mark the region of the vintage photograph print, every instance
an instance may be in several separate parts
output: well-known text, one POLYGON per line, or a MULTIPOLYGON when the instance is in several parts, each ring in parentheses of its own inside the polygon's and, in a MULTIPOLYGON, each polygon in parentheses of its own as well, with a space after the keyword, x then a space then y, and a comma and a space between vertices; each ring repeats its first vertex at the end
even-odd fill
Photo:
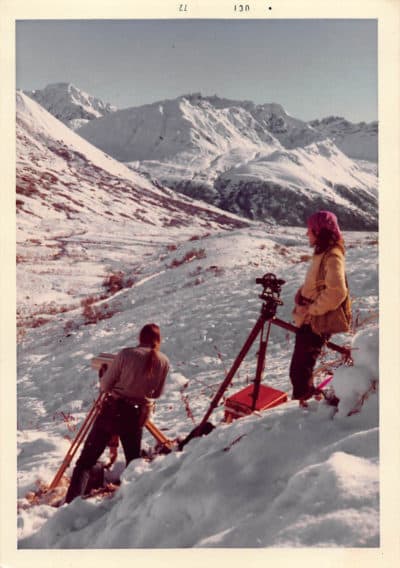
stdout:
POLYGON ((372 548, 380 547, 378 204, 378 20, 373 18, 313 19, 17 19, 16 24, 16 231, 17 331, 17 549, 372 548))

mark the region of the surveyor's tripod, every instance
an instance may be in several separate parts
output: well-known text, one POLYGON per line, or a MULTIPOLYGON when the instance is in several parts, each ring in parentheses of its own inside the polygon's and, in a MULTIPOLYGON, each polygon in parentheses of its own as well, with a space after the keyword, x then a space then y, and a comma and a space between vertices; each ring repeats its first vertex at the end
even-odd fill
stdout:
MULTIPOLYGON (((260 332, 260 345, 257 357, 257 364, 252 395, 252 403, 251 410, 254 411, 257 404, 262 376, 265 366, 267 347, 272 324, 297 334, 298 328, 291 324, 275 317, 278 305, 284 304, 280 298, 281 288, 285 281, 277 278, 274 274, 268 273, 261 278, 257 278, 256 283, 263 285, 263 293, 259 296, 263 301, 260 315, 232 366, 211 402, 209 407, 201 421, 178 446, 182 449, 192 438, 201 436, 210 432, 213 427, 208 421, 209 417, 218 404, 244 359, 260 332)), ((351 361, 351 353, 349 349, 328 341, 325 345, 331 349, 341 353, 344 357, 346 361, 351 361)))
MULTIPOLYGON (((106 393, 100 393, 87 415, 79 430, 71 444, 59 469, 50 485, 48 490, 56 489, 65 471, 69 466, 79 447, 85 439, 101 410, 106 393)), ((166 453, 172 450, 173 446, 173 441, 169 440, 157 427, 153 422, 147 419, 144 426, 157 441, 166 453)), ((98 370, 100 377, 115 357, 115 354, 101 353, 92 359, 92 368, 98 370)))
POLYGON ((251 410, 254 411, 257 403, 262 376, 265 366, 266 355, 271 326, 278 306, 284 304, 280 298, 281 288, 285 281, 277 278, 274 274, 269 273, 260 278, 255 281, 263 286, 263 293, 259 296, 263 301, 260 315, 232 366, 211 402, 208 409, 199 425, 179 444, 181 448, 194 437, 200 436, 210 431, 210 426, 207 421, 223 395, 257 337, 260 333, 260 344, 257 356, 257 364, 252 395, 252 403, 251 410))

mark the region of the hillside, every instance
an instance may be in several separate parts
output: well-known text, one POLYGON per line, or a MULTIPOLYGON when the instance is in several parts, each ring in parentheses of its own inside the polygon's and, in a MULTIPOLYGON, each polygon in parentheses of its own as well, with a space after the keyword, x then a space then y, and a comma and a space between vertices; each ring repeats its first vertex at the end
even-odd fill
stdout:
MULTIPOLYGON (((302 259, 308 250, 298 229, 277 229, 271 233, 261 229, 217 234, 195 241, 177 241, 176 251, 160 245, 164 259, 147 264, 147 276, 109 300, 114 316, 87 325, 79 313, 62 315, 44 327, 29 330, 19 348, 18 426, 19 548, 81 548, 294 547, 379 547, 378 393, 372 392, 357 415, 346 416, 378 377, 377 338, 377 246, 368 234, 345 234, 348 250, 348 276, 358 323, 353 341, 355 366, 341 367, 335 372, 334 387, 341 400, 338 414, 322 402, 313 401, 308 409, 302 410, 295 401, 225 426, 222 422, 223 404, 210 417, 217 427, 209 436, 191 441, 181 452, 132 462, 125 472, 122 450, 108 480, 122 474, 122 484, 112 497, 81 499, 57 509, 43 503, 31 508, 25 495, 36 488, 35 482, 49 483, 60 464, 75 431, 97 394, 96 373, 90 369, 90 358, 100 352, 115 352, 125 345, 134 345, 141 325, 147 321, 158 321, 163 333, 163 351, 169 355, 172 367, 165 393, 158 402, 154 421, 170 439, 184 438, 200 420, 258 316, 261 304, 255 279, 268 270, 285 279, 279 316, 289 321, 293 295, 307 267, 302 259), (203 256, 178 264, 194 248, 203 250, 203 256), (74 327, 64 327, 72 319, 74 327)), ((288 369, 294 339, 273 325, 268 348, 264 383, 290 393, 288 369)), ((254 345, 225 395, 230 396, 254 378, 258 344, 254 345)), ((155 442, 146 432, 143 447, 149 451, 155 442)), ((338 358, 331 352, 322 360, 334 362, 338 358)), ((336 335, 335 341, 341 345, 350 338, 336 335)))
MULTIPOLYGON (((60 301, 66 309, 76 308, 81 298, 89 292, 94 294, 105 293, 103 282, 110 274, 135 268, 152 250, 151 242, 170 242, 172 229, 189 235, 205 233, 222 228, 227 230, 247 226, 243 220, 212 207, 185 197, 152 182, 96 149, 53 117, 39 105, 19 92, 17 98, 17 249, 18 317, 21 324, 37 325, 58 313, 60 301), (123 250, 124 269, 114 259, 114 247, 123 250), (142 245, 144 236, 148 242, 142 245), (59 280, 61 272, 65 278, 59 280)), ((131 282, 132 278, 126 277, 123 281, 131 282)))

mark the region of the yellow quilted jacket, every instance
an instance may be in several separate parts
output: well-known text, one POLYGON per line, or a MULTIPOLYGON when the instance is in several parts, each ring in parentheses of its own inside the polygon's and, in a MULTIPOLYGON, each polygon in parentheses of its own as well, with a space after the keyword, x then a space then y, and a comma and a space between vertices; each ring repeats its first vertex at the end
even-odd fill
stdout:
POLYGON ((296 305, 293 312, 294 324, 299 327, 303 324, 310 324, 312 329, 316 333, 334 333, 338 331, 349 331, 349 323, 343 315, 342 305, 348 297, 348 288, 346 283, 344 247, 341 241, 333 247, 323 253, 313 255, 304 283, 300 290, 301 294, 309 305, 308 315, 304 316, 296 305), (328 314, 330 317, 321 317, 328 314))

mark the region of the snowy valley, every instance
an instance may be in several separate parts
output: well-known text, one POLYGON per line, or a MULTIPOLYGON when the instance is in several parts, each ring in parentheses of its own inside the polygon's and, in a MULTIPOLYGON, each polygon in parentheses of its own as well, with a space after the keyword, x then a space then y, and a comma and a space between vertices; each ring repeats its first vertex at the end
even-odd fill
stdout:
MULTIPOLYGON (((101 352, 115 353, 124 346, 135 344, 142 324, 156 320, 163 333, 163 348, 172 366, 166 389, 157 406, 153 422, 172 440, 183 438, 198 424, 259 314, 261 303, 255 279, 270 271, 285 280, 278 317, 290 322, 293 297, 304 276, 310 253, 304 230, 287 209, 291 223, 283 228, 270 214, 263 222, 234 214, 176 192, 157 175, 168 162, 156 161, 150 177, 144 173, 146 160, 141 156, 135 170, 112 158, 110 148, 96 148, 89 143, 89 134, 106 123, 111 139, 124 145, 123 135, 130 109, 94 119, 75 133, 23 93, 17 95, 17 270, 19 338, 18 345, 18 546, 22 549, 245 547, 378 547, 380 543, 379 492, 378 333, 378 238, 376 233, 377 181, 373 169, 359 167, 330 141, 315 139, 302 148, 289 149, 277 135, 262 133, 252 139, 246 133, 247 109, 238 110, 233 131, 232 110, 201 103, 222 130, 218 152, 208 147, 193 166, 183 143, 180 163, 173 161, 173 178, 184 170, 201 171, 209 159, 207 180, 233 172, 247 181, 257 171, 279 177, 292 175, 293 160, 300 160, 303 190, 293 181, 299 218, 322 203, 333 204, 354 229, 346 231, 347 273, 353 300, 354 326, 352 334, 334 336, 335 343, 352 345, 354 366, 338 365, 332 382, 340 403, 337 411, 316 399, 304 410, 293 400, 267 411, 224 425, 222 404, 210 418, 217 427, 207 436, 194 439, 181 451, 132 462, 125 470, 122 449, 110 476, 121 477, 120 489, 108 496, 95 495, 57 508, 40 501, 34 507, 27 495, 52 480, 76 431, 98 394, 97 375, 91 368, 91 359, 101 352), (341 173, 327 193, 314 189, 314 197, 305 191, 330 168, 328 161, 341 173), (357 193, 340 195, 337 184, 350 185, 358 179, 357 193), (110 120, 122 121, 114 134, 110 120), (240 133, 234 152, 231 142, 240 133), (359 222, 365 230, 355 232, 359 222)), ((290 393, 288 370, 294 336, 273 326, 268 347, 264 383, 290 393)), ((254 379, 257 346, 253 347, 227 393, 229 397, 254 379)), ((318 382, 340 362, 336 353, 326 352, 318 382)), ((149 452, 155 442, 147 432, 143 446, 149 452)), ((194 102, 171 102, 191 112, 194 102)), ((204 148, 189 132, 193 150, 204 148)), ((132 163, 129 155, 118 159, 132 163)))

